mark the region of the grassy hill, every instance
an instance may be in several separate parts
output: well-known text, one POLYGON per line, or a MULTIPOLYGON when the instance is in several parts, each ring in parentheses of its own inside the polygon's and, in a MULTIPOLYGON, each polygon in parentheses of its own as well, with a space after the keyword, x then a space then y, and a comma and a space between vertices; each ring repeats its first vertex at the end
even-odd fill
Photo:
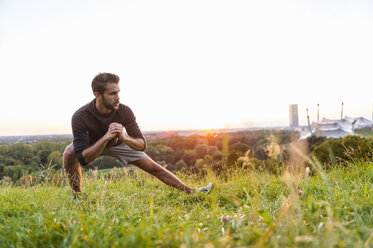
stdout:
POLYGON ((373 247, 373 165, 368 163, 351 164, 345 169, 334 169, 327 173, 318 170, 315 176, 285 174, 280 176, 237 170, 220 177, 211 172, 204 178, 182 175, 182 179, 192 186, 202 186, 212 180, 216 186, 210 195, 198 193, 188 195, 168 187, 153 178, 135 170, 129 173, 122 170, 116 170, 100 175, 95 171, 86 175, 83 184, 84 193, 81 199, 71 200, 69 186, 52 179, 49 183, 30 187, 8 185, 3 179, 0 189, 0 247, 240 247, 244 246, 261 247, 373 247))

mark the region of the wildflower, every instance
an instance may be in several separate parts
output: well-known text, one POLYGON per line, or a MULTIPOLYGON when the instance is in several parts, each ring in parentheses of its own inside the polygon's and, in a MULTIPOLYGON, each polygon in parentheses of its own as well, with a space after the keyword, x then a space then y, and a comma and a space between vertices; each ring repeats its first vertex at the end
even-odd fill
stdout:
POLYGON ((298 192, 299 195, 304 195, 304 193, 302 189, 299 189, 298 192))
POLYGON ((223 221, 221 222, 228 223, 229 221, 229 220, 228 216, 223 216, 221 220, 223 221))

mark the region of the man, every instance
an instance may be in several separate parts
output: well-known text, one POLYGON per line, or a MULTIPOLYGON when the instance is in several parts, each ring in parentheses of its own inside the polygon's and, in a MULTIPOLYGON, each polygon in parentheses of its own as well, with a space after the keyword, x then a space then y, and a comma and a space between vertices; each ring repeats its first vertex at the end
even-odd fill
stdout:
MULTIPOLYGON (((144 153, 146 146, 146 141, 142 133, 137 124, 135 116, 130 108, 124 104, 120 104, 119 91, 119 76, 109 73, 100 73, 92 80, 92 88, 95 98, 94 100, 77 110, 72 118, 73 143, 67 146, 63 155, 63 164, 75 197, 81 192, 81 181, 82 175, 80 165, 84 166, 93 161, 102 155, 107 155, 115 157, 124 165, 131 163, 136 166, 154 176, 166 184, 177 189, 190 193, 194 190, 186 185, 173 174, 162 166, 155 162, 144 153), (127 130, 125 134, 123 127, 127 130)), ((212 182, 206 187, 197 190, 208 194, 212 187, 212 182)))

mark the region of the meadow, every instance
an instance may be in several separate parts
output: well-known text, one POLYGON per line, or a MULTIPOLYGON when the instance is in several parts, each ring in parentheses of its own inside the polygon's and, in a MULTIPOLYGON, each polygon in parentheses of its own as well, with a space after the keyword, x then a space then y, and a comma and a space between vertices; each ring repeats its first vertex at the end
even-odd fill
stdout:
POLYGON ((50 179, 33 186, 21 185, 15 186, 3 180, 0 189, 0 247, 206 247, 373 247, 373 164, 355 161, 342 168, 333 168, 326 172, 317 167, 297 174, 283 173, 279 176, 242 169, 233 169, 219 176, 210 171, 205 175, 194 175, 178 174, 186 183, 194 187, 200 187, 211 181, 215 186, 211 194, 194 193, 189 195, 166 186, 157 180, 135 169, 117 169, 104 173, 92 171, 84 175, 83 194, 80 199, 70 199, 71 191, 64 180, 56 180, 59 176, 49 174, 50 179))

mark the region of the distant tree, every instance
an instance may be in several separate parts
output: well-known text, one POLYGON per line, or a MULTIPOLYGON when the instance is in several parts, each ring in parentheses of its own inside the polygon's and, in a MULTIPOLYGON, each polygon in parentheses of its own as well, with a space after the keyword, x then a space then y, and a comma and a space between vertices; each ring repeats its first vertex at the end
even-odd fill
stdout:
POLYGON ((198 136, 192 135, 194 136, 185 136, 187 137, 181 136, 175 136, 170 139, 167 143, 167 145, 175 150, 189 150, 194 148, 197 142, 197 140, 198 136))
POLYGON ((230 149, 233 150, 234 150, 245 153, 250 147, 246 144, 239 142, 236 143, 230 146, 230 149))
POLYGON ((37 163, 34 161, 33 161, 26 167, 29 169, 29 173, 35 172, 36 171, 40 171, 42 168, 39 163, 37 163))
POLYGON ((146 150, 145 152, 152 158, 155 160, 157 160, 156 157, 159 156, 159 152, 156 147, 156 144, 154 144, 154 140, 153 142, 149 142, 147 145, 146 150))
POLYGON ((195 150, 193 149, 188 150, 184 151, 184 154, 182 158, 189 166, 191 166, 195 164, 197 158, 197 154, 195 150))
POLYGON ((317 136, 313 135, 311 136, 306 139, 308 146, 308 151, 311 152, 319 145, 324 142, 324 141, 328 139, 327 138, 323 136, 317 136))
POLYGON ((265 139, 260 139, 252 149, 251 153, 252 157, 253 157, 257 158, 261 160, 265 160, 269 158, 268 157, 267 153, 265 149, 270 143, 269 140, 265 139))
POLYGON ((180 161, 176 162, 172 169, 176 171, 178 171, 184 168, 188 168, 188 167, 187 163, 183 160, 178 160, 180 161))
POLYGON ((223 146, 223 141, 221 140, 217 140, 219 141, 216 141, 215 145, 218 149, 219 150, 221 151, 223 146))
POLYGON ((173 162, 175 163, 180 160, 181 160, 183 155, 184 155, 184 151, 182 150, 176 150, 174 154, 174 160, 173 162))
POLYGON ((23 143, 15 143, 10 146, 9 151, 10 152, 12 157, 18 160, 24 161, 27 159, 32 157, 33 153, 33 148, 31 145, 23 143))
POLYGON ((39 152, 44 150, 55 151, 59 150, 60 146, 59 144, 55 142, 45 141, 40 141, 34 145, 34 150, 39 152))
POLYGON ((22 164, 22 161, 9 157, 4 157, 6 158, 2 158, 4 159, 2 160, 5 165, 8 166, 17 165, 22 164))
POLYGON ((213 155, 217 150, 218 152, 218 147, 216 146, 212 145, 210 146, 209 146, 206 153, 209 155, 213 155))
POLYGON ((199 144, 204 144, 208 146, 209 144, 209 142, 207 138, 203 137, 197 137, 196 144, 196 145, 199 144))
POLYGON ((5 155, 9 150, 9 146, 7 145, 0 145, 0 155, 5 155))
POLYGON ((61 168, 62 166, 62 154, 58 151, 54 151, 49 154, 47 159, 49 163, 53 164, 51 165, 56 165, 56 168, 61 168))
POLYGON ((233 150, 229 152, 227 159, 227 163, 228 167, 231 167, 235 165, 238 158, 242 157, 244 154, 244 153, 234 150, 233 150))
POLYGON ((33 162, 39 165, 41 161, 39 156, 36 156, 36 155, 31 158, 31 163, 33 163, 33 162))
POLYGON ((208 145, 206 144, 202 144, 200 143, 195 146, 196 154, 198 158, 203 158, 206 154, 208 149, 208 145))
POLYGON ((3 175, 6 176, 10 177, 15 182, 20 178, 23 176, 22 169, 23 169, 22 165, 18 165, 16 166, 8 166, 4 168, 4 170, 3 175))
POLYGON ((146 152, 150 157, 156 161, 164 161, 168 164, 176 162, 175 161, 175 152, 172 148, 165 145, 159 144, 155 146, 153 145, 148 145, 146 151, 146 152))
POLYGON ((53 151, 49 150, 43 150, 39 152, 40 162, 44 164, 47 164, 48 162, 48 157, 51 153, 53 151))
POLYGON ((156 148, 158 151, 158 156, 160 156, 156 159, 159 161, 165 161, 167 163, 173 163, 174 161, 174 150, 170 147, 163 145, 157 145, 156 148))
POLYGON ((217 150, 211 154, 212 157, 214 161, 217 161, 222 160, 222 152, 218 150, 217 150))
POLYGON ((203 168, 205 164, 205 163, 203 159, 197 159, 194 165, 195 167, 199 168, 203 168))
POLYGON ((213 162, 214 159, 213 158, 211 155, 205 155, 203 159, 205 164, 211 164, 209 163, 213 162))

